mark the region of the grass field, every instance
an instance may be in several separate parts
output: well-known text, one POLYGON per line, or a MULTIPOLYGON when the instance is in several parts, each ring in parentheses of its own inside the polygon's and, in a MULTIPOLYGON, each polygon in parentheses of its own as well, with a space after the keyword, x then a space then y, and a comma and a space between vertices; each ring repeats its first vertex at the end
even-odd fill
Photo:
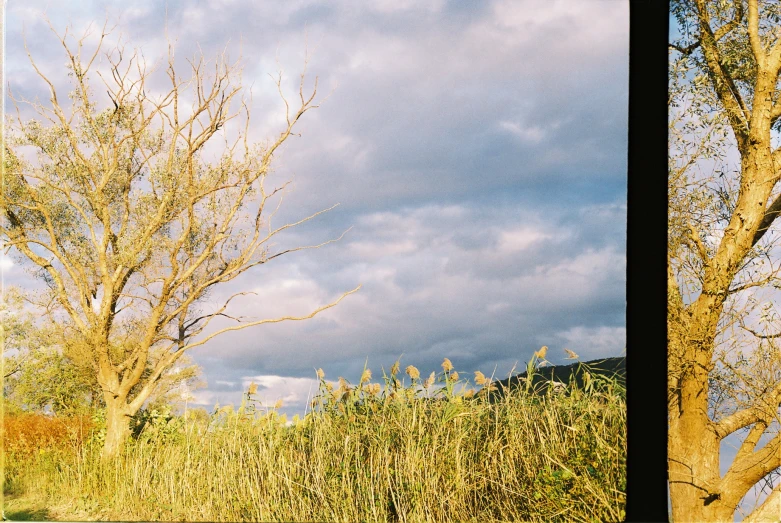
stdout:
POLYGON ((356 386, 341 380, 335 387, 321 376, 321 387, 310 414, 288 421, 273 410, 253 409, 252 391, 238 411, 225 407, 200 418, 147 413, 143 430, 127 444, 122 455, 110 463, 100 460, 101 419, 53 419, 31 413, 5 417, 6 464, 4 483, 8 519, 255 521, 618 521, 624 518, 626 470, 626 423, 625 390, 618 381, 596 376, 585 389, 570 386, 566 391, 536 396, 519 387, 490 402, 486 392, 495 386, 479 373, 474 380, 483 387, 476 395, 445 362, 444 370, 424 380, 413 366, 403 375, 397 365, 376 384, 367 370, 356 386))

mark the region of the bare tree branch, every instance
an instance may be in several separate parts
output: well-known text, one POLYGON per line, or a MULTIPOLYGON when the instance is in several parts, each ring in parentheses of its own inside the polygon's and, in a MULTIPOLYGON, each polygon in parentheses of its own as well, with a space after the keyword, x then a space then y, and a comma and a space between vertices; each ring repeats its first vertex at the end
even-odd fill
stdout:
POLYGON ((216 312, 204 313, 197 309, 215 285, 231 281, 250 269, 286 254, 325 246, 345 236, 316 244, 291 247, 269 255, 271 239, 334 208, 325 209, 275 228, 270 223, 276 211, 266 206, 280 205, 285 185, 267 192, 265 185, 276 152, 295 131, 296 124, 307 111, 318 107, 316 78, 310 91, 304 91, 308 54, 298 84, 298 103, 291 105, 283 93, 281 71, 274 81, 286 109, 286 123, 270 143, 252 144, 248 141, 251 112, 241 84, 241 62, 228 62, 226 51, 209 62, 200 52, 187 61, 189 69, 183 76, 175 66, 173 45, 169 44, 167 65, 161 72, 167 86, 160 92, 149 92, 159 86, 140 51, 127 52, 121 38, 113 48, 105 49, 109 28, 105 22, 93 46, 87 53, 88 31, 80 38, 53 30, 67 60, 73 91, 67 108, 59 98, 53 81, 38 67, 28 49, 31 66, 50 91, 49 104, 19 99, 31 107, 39 119, 23 120, 16 99, 17 114, 10 131, 15 145, 34 149, 35 161, 9 154, 8 189, 0 195, 0 206, 6 219, 0 226, 0 234, 34 266, 40 268, 58 306, 49 313, 65 329, 75 325, 95 365, 97 379, 105 396, 110 428, 104 452, 116 452, 130 416, 152 395, 159 381, 185 351, 201 345, 225 332, 274 322, 306 320, 335 305, 361 285, 307 315, 252 321, 231 312, 228 306, 239 293, 228 298, 216 312), (203 336, 207 327, 216 316, 239 322, 235 325, 203 336), (92 81, 96 75, 108 97, 103 108, 92 95, 92 81), (103 56, 108 70, 92 71, 98 56, 103 56))

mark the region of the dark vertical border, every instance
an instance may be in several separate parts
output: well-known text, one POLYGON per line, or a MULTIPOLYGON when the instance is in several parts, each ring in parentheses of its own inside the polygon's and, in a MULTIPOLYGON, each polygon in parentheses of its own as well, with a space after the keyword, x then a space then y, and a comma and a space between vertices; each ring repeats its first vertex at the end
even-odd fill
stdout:
POLYGON ((667 48, 669 25, 668 2, 663 0, 630 0, 629 111, 627 261, 627 340, 628 430, 627 521, 668 521, 666 440, 667 434, 666 391, 666 309, 667 189, 667 48))

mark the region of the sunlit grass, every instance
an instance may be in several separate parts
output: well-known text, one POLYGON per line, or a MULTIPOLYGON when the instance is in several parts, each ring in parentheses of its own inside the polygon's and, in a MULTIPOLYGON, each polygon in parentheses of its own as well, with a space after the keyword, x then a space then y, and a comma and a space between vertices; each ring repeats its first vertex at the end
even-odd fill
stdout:
POLYGON ((477 394, 457 373, 448 359, 440 371, 421 379, 421 372, 411 364, 402 375, 398 362, 376 382, 367 368, 356 386, 341 378, 334 387, 319 369, 320 389, 308 415, 288 421, 274 410, 253 409, 252 392, 237 413, 232 408, 217 408, 208 419, 148 415, 146 428, 113 463, 100 462, 99 432, 83 444, 62 443, 31 453, 8 443, 5 491, 42 500, 93 519, 248 521, 620 521, 623 517, 626 470, 626 414, 623 388, 613 379, 593 379, 587 389, 539 396, 521 389, 509 390, 499 399, 488 397, 491 379, 479 374, 483 387, 477 394))

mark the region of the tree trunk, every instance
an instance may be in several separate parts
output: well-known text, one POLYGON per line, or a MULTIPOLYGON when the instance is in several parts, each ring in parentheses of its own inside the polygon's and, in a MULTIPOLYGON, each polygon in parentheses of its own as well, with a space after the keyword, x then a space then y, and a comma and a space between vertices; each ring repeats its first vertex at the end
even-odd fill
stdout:
POLYGON ((702 427, 696 428, 701 424, 694 420, 679 419, 676 423, 678 430, 670 433, 668 449, 669 458, 670 495, 672 507, 672 522, 677 523, 700 523, 729 522, 733 521, 734 505, 728 500, 722 499, 718 487, 720 479, 719 462, 719 439, 715 434, 702 427))
POLYGON ((112 459, 118 456, 125 442, 130 434, 130 419, 133 413, 130 413, 125 401, 121 398, 106 398, 106 433, 102 455, 103 459, 112 459))
MULTIPOLYGON (((681 302, 674 295, 668 305, 668 332, 669 360, 672 366, 668 383, 670 398, 668 421, 668 472, 672 517, 675 523, 699 523, 732 522, 735 505, 732 499, 720 492, 720 441, 708 412, 708 380, 715 338, 716 326, 723 307, 721 292, 702 295, 684 311, 681 302)), ((726 288, 723 284, 712 285, 717 288, 726 288)), ((717 282, 725 279, 713 278, 717 282)))

